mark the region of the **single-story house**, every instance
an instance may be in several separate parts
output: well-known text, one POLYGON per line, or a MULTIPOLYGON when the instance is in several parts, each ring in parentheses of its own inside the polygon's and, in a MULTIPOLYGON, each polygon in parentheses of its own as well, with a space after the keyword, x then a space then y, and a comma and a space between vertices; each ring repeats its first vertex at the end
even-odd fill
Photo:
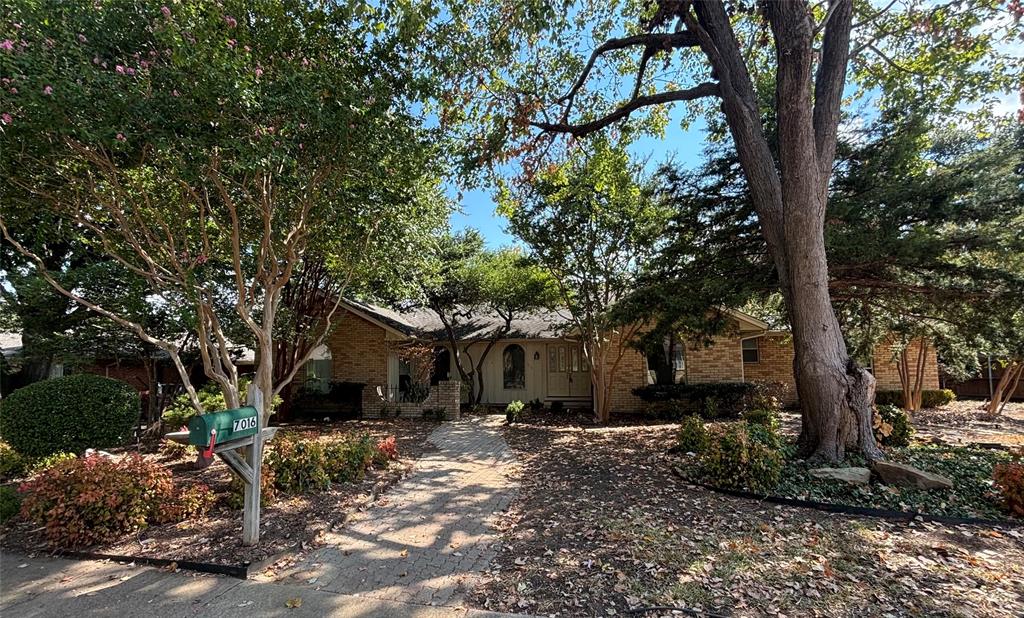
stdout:
MULTIPOLYGON (((343 318, 306 369, 306 383, 349 382, 363 384, 362 411, 372 417, 389 408, 411 416, 426 407, 458 408, 459 379, 443 325, 434 312, 423 309, 401 311, 349 300, 343 318), (401 409, 413 368, 402 360, 401 347, 415 342, 435 346, 434 366, 430 370, 431 393, 422 405, 401 409)), ((591 372, 579 342, 567 334, 568 315, 554 309, 513 321, 511 331, 494 345, 483 364, 484 387, 482 403, 501 406, 514 400, 550 403, 558 401, 567 406, 592 406, 591 372)), ((745 313, 729 310, 730 324, 725 334, 713 337, 710 344, 692 342, 683 345, 673 362, 677 380, 692 383, 762 381, 777 381, 789 386, 788 400, 795 401, 792 344, 788 335, 745 313)), ((611 399, 614 412, 638 412, 646 405, 632 391, 655 381, 645 356, 625 343, 627 348, 617 369, 611 399)), ((484 348, 486 336, 503 322, 496 316, 479 318, 459 327, 456 335, 475 359, 484 348)), ((869 368, 876 375, 879 390, 900 390, 900 377, 891 347, 881 346, 875 350, 869 368)), ((927 358, 924 389, 939 387, 938 366, 933 349, 927 358)))

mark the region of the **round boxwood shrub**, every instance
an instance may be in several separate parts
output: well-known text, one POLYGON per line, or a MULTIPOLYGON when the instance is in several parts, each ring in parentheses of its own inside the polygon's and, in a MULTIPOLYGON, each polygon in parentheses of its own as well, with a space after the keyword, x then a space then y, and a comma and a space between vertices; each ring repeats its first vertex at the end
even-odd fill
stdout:
POLYGON ((139 418, 141 407, 140 396, 132 387, 123 382, 91 374, 78 374, 34 383, 17 390, 0 402, 0 436, 23 456, 42 457, 60 452, 80 452, 87 448, 106 448, 123 444, 130 438, 132 430, 139 418))

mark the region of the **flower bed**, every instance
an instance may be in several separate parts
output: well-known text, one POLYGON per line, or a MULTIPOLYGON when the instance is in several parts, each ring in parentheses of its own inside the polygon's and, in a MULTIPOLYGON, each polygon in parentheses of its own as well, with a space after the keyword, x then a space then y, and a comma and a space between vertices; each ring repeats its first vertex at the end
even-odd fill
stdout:
MULTIPOLYGON (((143 455, 144 461, 157 463, 170 473, 175 483, 187 486, 200 482, 212 489, 216 502, 206 515, 164 524, 154 519, 146 526, 113 539, 79 548, 96 553, 149 557, 219 564, 256 563, 293 549, 313 545, 324 532, 343 524, 348 514, 366 502, 369 496, 384 490, 402 478, 426 447, 426 437, 436 425, 432 423, 387 420, 383 421, 352 421, 335 424, 284 428, 279 433, 287 443, 290 436, 299 435, 332 452, 358 454, 360 468, 333 469, 332 473, 345 482, 330 481, 311 492, 275 491, 276 497, 262 509, 260 543, 255 547, 241 546, 241 515, 234 476, 220 460, 205 470, 193 470, 194 454, 184 449, 154 447, 143 455), (390 456, 377 457, 368 468, 361 467, 367 455, 349 446, 368 442, 375 446, 383 439, 390 454, 398 453, 400 459, 390 464, 390 456), (385 440, 395 435, 394 446, 385 440)), ((49 551, 54 548, 38 525, 19 517, 9 521, 0 528, 0 543, 6 549, 24 552, 49 551)), ((127 453, 114 453, 117 458, 128 457, 127 453)))

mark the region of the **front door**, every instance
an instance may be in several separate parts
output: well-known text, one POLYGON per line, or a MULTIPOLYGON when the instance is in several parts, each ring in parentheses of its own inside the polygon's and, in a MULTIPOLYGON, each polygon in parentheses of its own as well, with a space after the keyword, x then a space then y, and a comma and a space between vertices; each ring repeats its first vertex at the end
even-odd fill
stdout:
POLYGON ((589 368, 581 347, 576 344, 558 343, 548 345, 548 397, 559 397, 584 398, 591 396, 591 384, 589 368))

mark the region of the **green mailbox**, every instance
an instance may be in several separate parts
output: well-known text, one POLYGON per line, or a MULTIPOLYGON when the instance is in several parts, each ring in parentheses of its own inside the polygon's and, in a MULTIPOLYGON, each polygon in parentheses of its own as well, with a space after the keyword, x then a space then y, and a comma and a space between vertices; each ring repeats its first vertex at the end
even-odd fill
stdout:
POLYGON ((194 416, 188 423, 189 435, 189 443, 203 449, 211 449, 217 445, 255 435, 258 427, 258 411, 255 407, 248 406, 240 408, 226 410, 218 412, 194 416))

